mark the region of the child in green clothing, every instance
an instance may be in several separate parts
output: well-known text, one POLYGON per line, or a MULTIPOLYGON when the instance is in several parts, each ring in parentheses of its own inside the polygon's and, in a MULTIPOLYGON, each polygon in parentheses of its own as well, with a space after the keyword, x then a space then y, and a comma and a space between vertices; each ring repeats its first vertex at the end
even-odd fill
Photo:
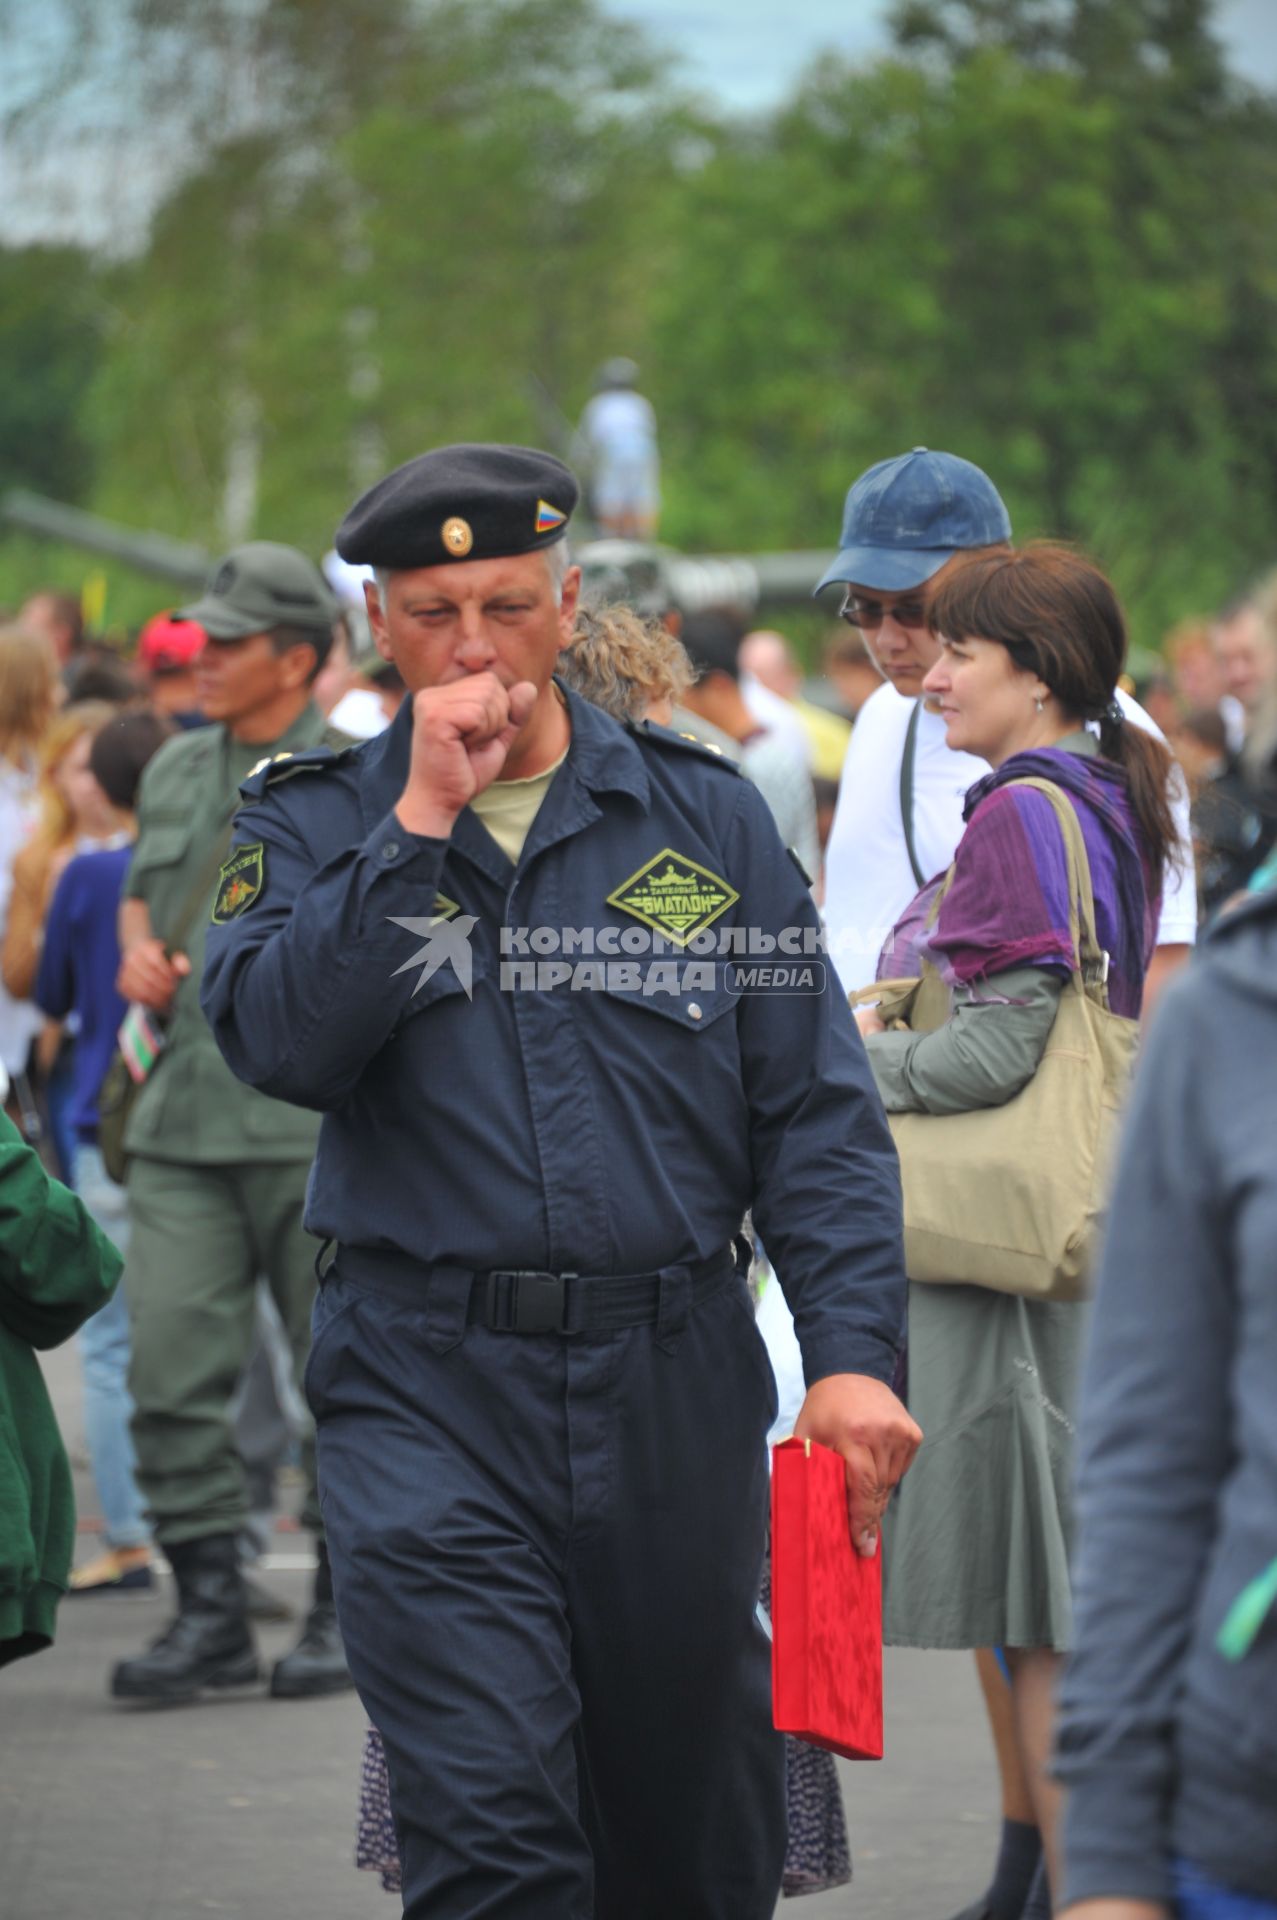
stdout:
POLYGON ((12 1123, 0 1112, 0 1666, 52 1643, 57 1603, 66 1589, 74 1539, 75 1515, 70 1469, 35 1351, 60 1345, 109 1299, 123 1265, 116 1249, 94 1224, 78 1197, 46 1173, 36 1151, 27 1146, 12 1123))

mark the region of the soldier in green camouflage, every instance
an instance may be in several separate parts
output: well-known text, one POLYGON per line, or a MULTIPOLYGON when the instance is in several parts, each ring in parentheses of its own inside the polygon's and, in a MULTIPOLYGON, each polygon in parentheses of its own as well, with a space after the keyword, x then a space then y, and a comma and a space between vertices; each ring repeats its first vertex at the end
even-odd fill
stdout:
MULTIPOLYGON (((200 705, 210 724, 171 739, 150 762, 140 790, 138 838, 121 909, 121 993, 148 1010, 166 1040, 156 1066, 137 1095, 125 1138, 132 1233, 128 1267, 138 1477, 177 1583, 178 1614, 148 1651, 115 1667, 111 1690, 117 1698, 177 1701, 258 1678, 236 1536, 246 1517, 246 1484, 228 1420, 228 1404, 253 1347, 257 1276, 269 1281, 300 1374, 309 1348, 315 1245, 302 1228, 302 1209, 319 1116, 250 1090, 224 1064, 199 1007, 206 927, 261 886, 260 870, 242 850, 229 860, 230 825, 243 779, 264 759, 281 760, 330 739, 309 689, 327 654, 340 610, 313 564, 291 548, 257 541, 231 552, 216 568, 204 598, 184 613, 209 635, 197 666, 200 705)), ((272 1671, 271 1690, 277 1697, 325 1693, 351 1684, 336 1623, 314 1482, 314 1442, 306 1442, 306 1524, 320 1536, 315 1598, 300 1642, 272 1671)))

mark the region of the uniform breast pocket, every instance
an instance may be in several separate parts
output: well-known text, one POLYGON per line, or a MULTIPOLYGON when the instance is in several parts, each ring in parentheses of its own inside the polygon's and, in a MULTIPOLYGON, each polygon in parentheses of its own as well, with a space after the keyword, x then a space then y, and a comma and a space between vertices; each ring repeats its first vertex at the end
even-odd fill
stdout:
POLYGON ((730 968, 721 960, 671 956, 595 963, 602 992, 610 1006, 627 1009, 644 1019, 639 1033, 653 1034, 649 1022, 658 1021, 694 1038, 709 1034, 736 1009, 730 968))
POLYGON ((166 870, 174 868, 183 862, 191 845, 195 827, 194 818, 177 818, 167 820, 149 821, 140 837, 134 859, 135 870, 144 871, 152 869, 166 870))

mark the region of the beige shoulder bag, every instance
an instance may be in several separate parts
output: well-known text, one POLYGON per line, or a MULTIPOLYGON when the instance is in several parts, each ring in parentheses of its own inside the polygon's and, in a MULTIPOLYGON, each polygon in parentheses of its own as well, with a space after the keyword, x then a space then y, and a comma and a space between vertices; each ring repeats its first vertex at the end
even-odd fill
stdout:
MULTIPOLYGON (((1107 991, 1108 956, 1098 946, 1089 862, 1076 813, 1066 794, 1051 782, 1034 778, 1013 783, 1043 791, 1055 809, 1064 839, 1070 883, 1070 931, 1079 965, 1063 990, 1044 1054, 1028 1085, 1002 1106, 953 1115, 891 1114, 889 1120, 900 1158, 904 1196, 906 1270, 912 1281, 975 1285, 1045 1300, 1075 1300, 1086 1294, 1105 1214, 1116 1131, 1137 1044, 1138 1023, 1110 1012, 1107 991)), ((884 1018, 922 1031, 937 1026, 939 972, 925 962, 922 982, 882 982, 853 996, 854 1002, 882 998, 884 1018)))

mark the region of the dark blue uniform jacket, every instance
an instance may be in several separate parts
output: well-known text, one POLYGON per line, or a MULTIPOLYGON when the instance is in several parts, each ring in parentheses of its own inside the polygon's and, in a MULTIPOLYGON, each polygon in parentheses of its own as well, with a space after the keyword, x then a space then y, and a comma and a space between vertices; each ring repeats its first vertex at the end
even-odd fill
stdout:
POLYGON ((796 958, 791 949, 819 938, 816 910, 758 792, 727 763, 663 730, 627 729, 571 694, 572 742, 514 867, 468 808, 448 841, 411 835, 394 816, 410 762, 411 701, 383 735, 341 755, 319 749, 257 772, 244 786, 232 851, 262 847, 234 870, 260 889, 244 908, 242 882, 209 932, 202 1004, 234 1073, 269 1094, 325 1113, 305 1217, 310 1232, 346 1245, 403 1251, 405 1262, 621 1276, 702 1260, 728 1244, 749 1206, 795 1315, 809 1380, 845 1370, 891 1379, 906 1309, 897 1160, 859 1037, 831 968, 819 952, 796 958), (692 872, 711 896, 737 895, 703 936, 717 951, 627 955, 647 935, 640 916, 608 901, 652 862, 651 873, 692 872), (423 937, 396 923, 440 914, 469 949, 472 997, 451 957, 421 982, 423 937), (820 990, 748 986, 750 961, 812 971, 820 990), (566 962, 573 979, 550 985, 532 969, 566 962), (720 951, 734 938, 748 941, 749 956, 720 951))

